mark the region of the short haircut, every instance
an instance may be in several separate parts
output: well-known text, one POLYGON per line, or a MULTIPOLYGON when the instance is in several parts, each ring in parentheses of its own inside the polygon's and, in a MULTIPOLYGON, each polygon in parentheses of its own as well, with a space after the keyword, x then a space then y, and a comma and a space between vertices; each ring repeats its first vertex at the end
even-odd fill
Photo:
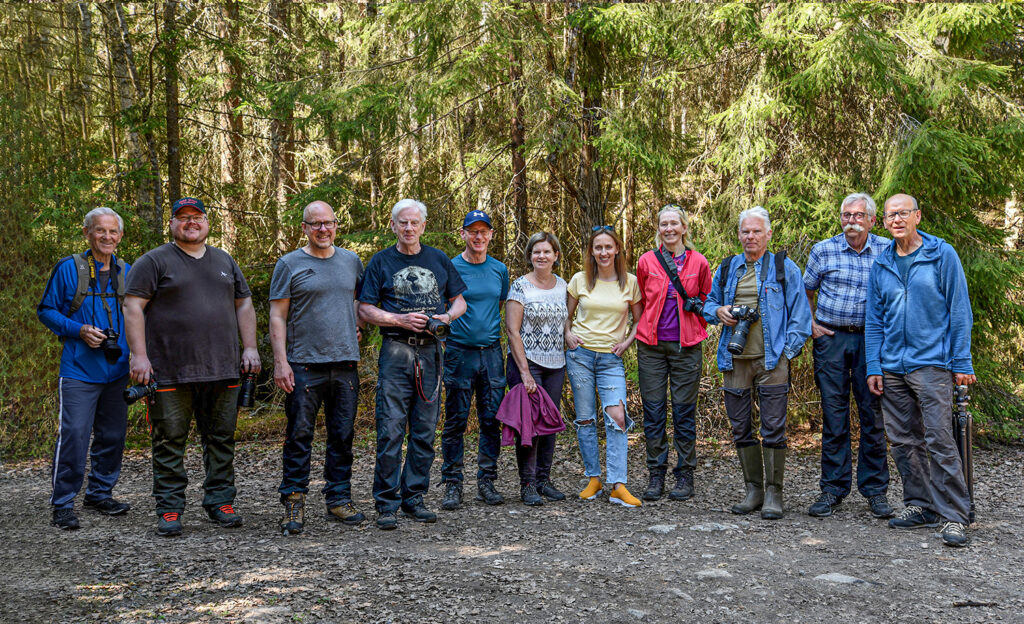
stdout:
POLYGON ((122 233, 124 230, 124 223, 122 217, 109 207, 98 207, 91 210, 84 216, 83 223, 83 227, 86 229, 91 229, 96 218, 105 215, 115 217, 118 223, 118 228, 122 233))
POLYGON ((849 205, 860 202, 864 202, 866 213, 870 216, 876 216, 877 212, 877 207, 875 202, 871 196, 865 193, 853 193, 844 198, 841 204, 841 211, 849 205))
POLYGON ((321 200, 316 200, 306 205, 303 210, 303 221, 308 221, 310 212, 313 207, 321 204, 331 210, 332 215, 334 211, 332 206, 321 200))
POLYGON ((548 242, 560 259, 561 253, 560 244, 556 236, 548 232, 542 231, 532 234, 525 247, 525 261, 532 271, 534 268, 531 259, 532 252, 535 245, 541 242, 548 242))
POLYGON ((391 219, 394 223, 397 220, 399 213, 408 208, 416 208, 420 213, 421 219, 425 221, 427 217, 427 208, 422 202, 412 199, 402 199, 393 206, 391 213, 391 219))
POLYGON ((678 214, 681 221, 686 227, 686 231, 683 235, 683 245, 685 249, 695 250, 696 248, 691 239, 690 224, 688 216, 686 212, 681 206, 674 204, 668 204, 661 208, 657 214, 656 218, 655 241, 655 246, 660 247, 662 243, 658 227, 660 224, 660 220, 665 213, 674 212, 678 214))
POLYGON ((763 222, 766 230, 771 230, 770 218, 767 210, 760 206, 754 206, 754 207, 743 211, 740 213, 738 221, 738 231, 741 230, 743 221, 748 218, 755 217, 761 219, 763 222))

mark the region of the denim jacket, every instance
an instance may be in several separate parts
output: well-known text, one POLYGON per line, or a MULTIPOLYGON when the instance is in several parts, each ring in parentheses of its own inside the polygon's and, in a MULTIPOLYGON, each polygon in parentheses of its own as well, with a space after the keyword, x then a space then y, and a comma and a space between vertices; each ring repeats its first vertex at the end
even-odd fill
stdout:
MULTIPOLYGON (((781 356, 791 360, 798 355, 812 330, 810 305, 804 292, 801 272, 798 266, 787 257, 785 261, 786 291, 785 295, 775 277, 775 264, 771 252, 765 252, 754 266, 764 340, 765 370, 775 369, 781 356), (762 262, 769 262, 765 283, 760 282, 762 262)), ((730 305, 734 301, 736 288, 740 277, 746 273, 746 262, 742 255, 732 261, 730 275, 726 276, 725 289, 722 297, 722 266, 716 270, 711 290, 704 305, 704 317, 710 324, 720 324, 715 311, 723 305, 730 305)), ((726 350, 733 331, 731 327, 723 327, 717 351, 717 363, 720 371, 733 370, 733 355, 726 350)))

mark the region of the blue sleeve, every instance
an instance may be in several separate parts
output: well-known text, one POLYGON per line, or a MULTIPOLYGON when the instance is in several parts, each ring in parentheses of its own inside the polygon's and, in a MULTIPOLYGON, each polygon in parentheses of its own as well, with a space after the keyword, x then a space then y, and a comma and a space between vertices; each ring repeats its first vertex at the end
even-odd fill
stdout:
POLYGON ((360 286, 358 298, 359 302, 375 305, 380 302, 380 292, 381 284, 380 275, 382 262, 379 259, 379 255, 374 255, 367 266, 360 286))
POLYGON ((950 318, 950 341, 952 361, 951 371, 957 373, 974 374, 971 352, 971 333, 973 322, 973 316, 965 274, 958 256, 952 246, 943 243, 942 249, 940 278, 950 318))
POLYGON ((505 302, 508 297, 510 284, 510 280, 507 266, 503 262, 501 265, 501 274, 502 286, 500 298, 500 302, 505 302))
MULTIPOLYGON (((800 288, 786 288, 786 304, 788 320, 784 355, 791 360, 797 356, 812 333, 811 314, 809 302, 805 293, 800 288)), ((791 260, 787 258, 785 262, 786 283, 795 285, 801 283, 801 275, 799 267, 791 260)))
POLYGON ((867 292, 865 327, 865 351, 867 375, 882 375, 880 359, 883 335, 883 323, 878 284, 880 273, 877 262, 870 268, 867 292))
POLYGON ((720 321, 715 311, 724 304, 718 297, 723 296, 726 284, 722 280, 727 280, 727 276, 722 276, 722 266, 720 265, 716 271, 712 281, 711 290, 708 294, 703 309, 702 314, 705 320, 711 324, 720 324, 720 321))
POLYGON ((67 259, 56 266, 49 279, 42 298, 37 308, 37 316, 44 325, 58 337, 67 338, 78 338, 83 324, 68 317, 64 312, 70 304, 77 289, 77 271, 73 259, 67 259))
POLYGON ((805 272, 803 276, 803 285, 806 290, 817 290, 820 284, 821 278, 819 271, 820 259, 821 254, 820 252, 819 243, 812 247, 805 272))

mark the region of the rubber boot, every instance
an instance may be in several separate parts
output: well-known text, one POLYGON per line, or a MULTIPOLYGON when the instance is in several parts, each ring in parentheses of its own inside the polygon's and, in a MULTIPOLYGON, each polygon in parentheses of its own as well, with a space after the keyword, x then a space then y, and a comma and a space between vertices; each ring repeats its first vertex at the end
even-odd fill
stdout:
POLYGON ((783 486, 786 449, 765 447, 763 451, 765 480, 765 488, 764 501, 761 511, 761 516, 764 519, 774 520, 783 518, 783 486))
POLYGON ((756 444, 748 446, 737 448, 737 452, 741 466, 746 489, 746 494, 742 501, 731 508, 732 513, 739 514, 748 514, 762 507, 764 496, 763 484, 764 480, 761 445, 756 444))

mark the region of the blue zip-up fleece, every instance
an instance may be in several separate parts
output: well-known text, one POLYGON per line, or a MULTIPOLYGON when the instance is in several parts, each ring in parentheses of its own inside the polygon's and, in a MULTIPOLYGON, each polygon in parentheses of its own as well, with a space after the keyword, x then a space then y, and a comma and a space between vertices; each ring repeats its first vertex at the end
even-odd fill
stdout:
MULTIPOLYGON (((754 266, 764 338, 765 370, 774 370, 782 354, 791 360, 797 356, 812 331, 810 306, 803 289, 802 274, 798 266, 787 257, 785 261, 785 279, 787 283, 785 297, 775 275, 775 263, 771 252, 765 252, 754 266), (769 262, 765 284, 760 282, 762 262, 769 262)), ((710 324, 721 324, 715 312, 721 305, 729 305, 734 301, 736 287, 740 278, 746 271, 746 259, 741 255, 732 260, 731 275, 727 276, 724 297, 721 297, 722 266, 716 270, 711 289, 704 306, 703 316, 710 324)), ((733 331, 732 327, 723 327, 717 350, 717 363, 720 371, 733 370, 733 355, 726 350, 733 331)))
MULTIPOLYGON (((63 347, 59 375, 89 383, 110 383, 127 375, 129 370, 129 352, 124 329, 124 318, 116 298, 108 298, 107 302, 110 307, 115 328, 119 335, 118 342, 122 349, 122 357, 114 365, 107 362, 100 348, 91 348, 80 338, 81 327, 86 324, 94 326, 102 330, 111 326, 103 306, 98 297, 86 295, 79 309, 68 317, 68 311, 77 289, 78 275, 74 259, 69 257, 59 262, 52 273, 37 309, 37 316, 46 327, 63 340, 63 347)), ((116 293, 116 275, 112 274, 107 284, 106 293, 116 293)), ((111 257, 111 266, 117 271, 115 258, 111 257)), ((102 263, 97 263, 97 269, 102 271, 106 268, 102 263)), ((124 270, 127 277, 130 266, 127 262, 124 270)), ((97 292, 98 285, 90 288, 90 292, 97 292)))
POLYGON ((927 366, 935 366, 957 373, 974 374, 970 352, 973 317, 965 275, 959 258, 953 247, 940 238, 918 231, 923 240, 920 251, 911 264, 905 284, 895 263, 896 243, 892 245, 877 258, 870 271, 867 299, 865 336, 868 375, 881 375, 883 371, 905 374, 927 366))

